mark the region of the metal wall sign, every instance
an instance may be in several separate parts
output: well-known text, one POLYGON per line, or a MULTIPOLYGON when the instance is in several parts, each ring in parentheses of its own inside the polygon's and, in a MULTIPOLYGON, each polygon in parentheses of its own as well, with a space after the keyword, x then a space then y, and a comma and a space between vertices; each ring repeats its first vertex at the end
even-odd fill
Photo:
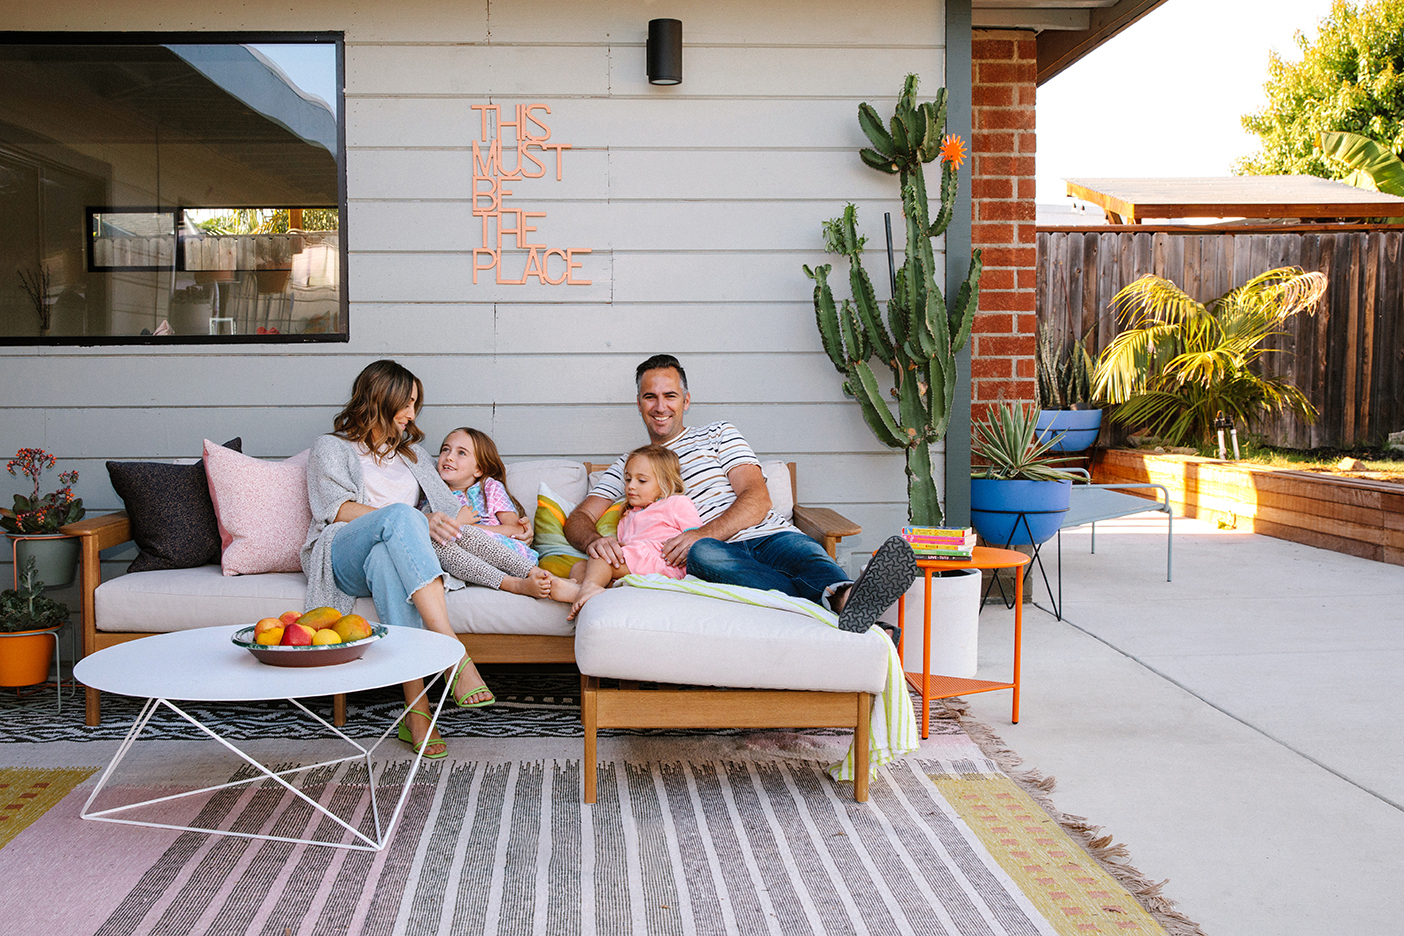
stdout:
POLYGON ((544 103, 514 104, 505 114, 498 104, 471 105, 481 115, 481 140, 472 141, 473 216, 481 220, 481 246, 473 249, 473 283, 478 285, 480 273, 493 272, 496 285, 523 285, 533 278, 541 285, 591 285, 591 281, 576 275, 583 265, 575 257, 592 252, 590 248, 550 246, 535 242, 545 211, 531 211, 508 203, 514 192, 503 183, 543 178, 554 164, 556 182, 563 181, 563 153, 571 144, 550 142, 551 130, 545 119, 552 109, 544 103))

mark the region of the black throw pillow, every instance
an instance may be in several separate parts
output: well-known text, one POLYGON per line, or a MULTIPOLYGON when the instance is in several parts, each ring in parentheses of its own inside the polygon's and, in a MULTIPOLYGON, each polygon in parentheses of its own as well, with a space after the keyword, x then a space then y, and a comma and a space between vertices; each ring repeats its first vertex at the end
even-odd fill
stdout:
MULTIPOLYGON (((130 462, 110 461, 106 464, 113 487, 124 503, 139 552, 129 567, 128 572, 192 568, 220 561, 221 541, 204 465, 201 461, 187 465, 152 462, 130 462)), ((223 447, 242 452, 241 437, 225 442, 223 447)))

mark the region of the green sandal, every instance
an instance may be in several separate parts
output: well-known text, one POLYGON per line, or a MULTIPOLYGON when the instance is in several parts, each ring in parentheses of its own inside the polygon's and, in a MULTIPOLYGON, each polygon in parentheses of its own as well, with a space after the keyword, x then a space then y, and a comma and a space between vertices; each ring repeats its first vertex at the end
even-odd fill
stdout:
POLYGON ((407 722, 407 715, 412 714, 417 714, 427 719, 432 718, 428 714, 416 709, 408 709, 398 724, 398 736, 399 740, 409 745, 412 750, 426 759, 440 759, 447 756, 447 745, 445 739, 427 737, 417 744, 413 741, 412 733, 407 722), (428 753, 424 749, 431 745, 441 745, 440 749, 435 753, 428 753))
MULTIPOLYGON (((482 708, 494 704, 496 699, 485 683, 461 695, 451 695, 455 704, 461 708, 482 708), (464 701, 485 690, 488 690, 489 694, 487 699, 477 702, 468 702, 464 701)), ((452 674, 449 678, 450 692, 463 668, 472 662, 471 657, 465 656, 461 662, 454 668, 452 674)))

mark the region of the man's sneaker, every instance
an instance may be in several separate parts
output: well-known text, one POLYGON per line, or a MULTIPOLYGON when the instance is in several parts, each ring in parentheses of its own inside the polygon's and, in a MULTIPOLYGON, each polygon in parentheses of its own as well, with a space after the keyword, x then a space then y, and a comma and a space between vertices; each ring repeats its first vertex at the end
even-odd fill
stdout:
POLYGON ((873 625, 881 614, 902 596, 916 579, 918 572, 917 560, 910 546, 902 537, 894 535, 883 543, 851 588, 838 622, 840 629, 852 632, 865 632, 873 625))

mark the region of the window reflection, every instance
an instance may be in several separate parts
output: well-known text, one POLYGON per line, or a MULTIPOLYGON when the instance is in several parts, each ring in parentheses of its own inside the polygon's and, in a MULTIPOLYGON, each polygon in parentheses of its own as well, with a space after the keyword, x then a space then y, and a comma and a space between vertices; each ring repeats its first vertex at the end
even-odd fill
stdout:
POLYGON ((87 343, 173 335, 182 339, 344 337, 347 330, 342 273, 338 39, 330 35, 299 42, 145 44, 122 41, 72 43, 13 33, 0 35, 0 212, 9 222, 0 228, 0 342, 76 339, 87 343))

